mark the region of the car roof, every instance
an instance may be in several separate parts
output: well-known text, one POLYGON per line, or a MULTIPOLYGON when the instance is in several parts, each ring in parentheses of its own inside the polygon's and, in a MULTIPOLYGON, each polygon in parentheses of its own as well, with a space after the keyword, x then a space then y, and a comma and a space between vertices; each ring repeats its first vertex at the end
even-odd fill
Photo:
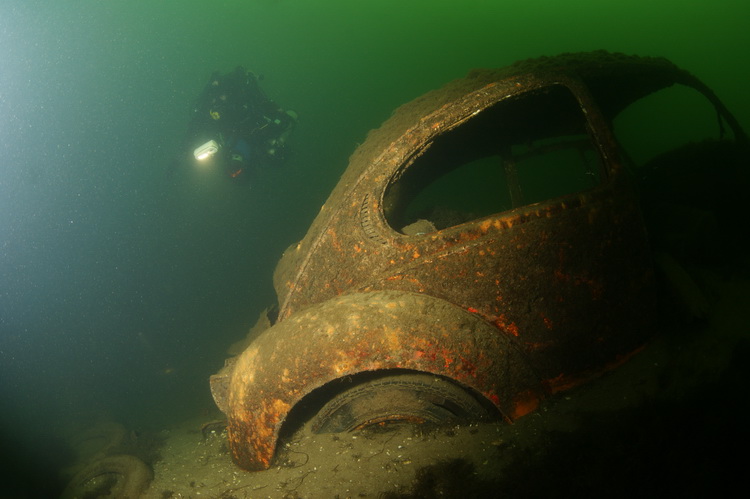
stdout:
POLYGON ((487 108, 497 102, 499 97, 518 93, 525 88, 544 88, 564 80, 582 83, 597 105, 605 120, 610 121, 621 111, 637 100, 661 89, 679 83, 696 88, 712 101, 739 134, 743 134, 738 124, 711 90, 690 74, 664 58, 635 56, 603 51, 594 51, 528 59, 497 69, 477 69, 470 71, 466 77, 452 81, 401 106, 377 129, 370 131, 364 143, 356 149, 350 158, 349 165, 300 244, 286 252, 274 275, 275 287, 280 298, 290 292, 283 283, 295 280, 291 275, 299 265, 303 266, 309 252, 314 251, 317 239, 326 229, 339 206, 359 184, 382 175, 382 165, 403 162, 419 148, 423 142, 436 134, 429 128, 442 123, 449 114, 441 111, 447 109, 450 113, 468 115, 487 108))
POLYGON ((506 87, 515 93, 516 81, 520 79, 532 79, 540 85, 556 83, 563 75, 583 82, 599 105, 605 118, 610 120, 634 101, 679 81, 692 83, 693 77, 664 58, 635 56, 603 51, 577 53, 568 53, 550 57, 543 57, 519 61, 500 69, 473 69, 466 77, 452 81, 440 88, 429 92, 397 108, 389 119, 378 129, 370 131, 366 140, 351 157, 349 167, 343 177, 356 176, 384 151, 384 146, 394 141, 427 115, 474 92, 490 85, 506 87))

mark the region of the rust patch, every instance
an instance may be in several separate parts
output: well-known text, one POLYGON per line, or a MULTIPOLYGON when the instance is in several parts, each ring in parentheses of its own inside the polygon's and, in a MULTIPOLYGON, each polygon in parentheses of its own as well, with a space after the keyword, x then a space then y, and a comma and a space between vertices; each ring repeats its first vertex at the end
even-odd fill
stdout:
POLYGON ((518 389, 533 390, 532 386, 540 386, 519 355, 495 329, 481 319, 441 300, 419 294, 399 292, 373 292, 345 295, 308 309, 305 313, 271 327, 255 341, 255 354, 244 353, 237 362, 230 387, 229 431, 233 455, 240 466, 246 469, 265 469, 270 465, 280 427, 290 408, 304 396, 327 382, 360 372, 385 369, 406 369, 437 374, 459 381, 491 399, 501 412, 509 414, 513 405, 510 398, 518 389), (263 363, 255 362, 256 357, 266 359, 263 363))
POLYGON ((540 403, 540 397, 534 392, 528 390, 517 395, 514 400, 515 404, 512 412, 509 417, 513 420, 520 418, 536 410, 540 403))

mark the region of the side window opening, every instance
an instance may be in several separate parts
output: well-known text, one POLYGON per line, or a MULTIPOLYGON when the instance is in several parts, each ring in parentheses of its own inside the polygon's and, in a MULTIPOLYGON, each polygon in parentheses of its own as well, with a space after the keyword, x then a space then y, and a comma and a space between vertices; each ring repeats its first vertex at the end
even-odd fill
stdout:
POLYGON ((541 140, 531 144, 518 145, 512 150, 516 162, 520 185, 525 186, 523 199, 513 207, 539 202, 594 187, 600 183, 602 167, 599 154, 594 149, 588 135, 562 136, 551 140, 541 140))
POLYGON ((589 189, 599 184, 604 177, 602 163, 587 132, 586 119, 576 99, 566 87, 556 85, 541 90, 506 99, 483 111, 458 127, 441 135, 425 147, 420 154, 402 169, 386 190, 383 204, 386 218, 392 228, 407 235, 439 230, 504 211, 589 189))

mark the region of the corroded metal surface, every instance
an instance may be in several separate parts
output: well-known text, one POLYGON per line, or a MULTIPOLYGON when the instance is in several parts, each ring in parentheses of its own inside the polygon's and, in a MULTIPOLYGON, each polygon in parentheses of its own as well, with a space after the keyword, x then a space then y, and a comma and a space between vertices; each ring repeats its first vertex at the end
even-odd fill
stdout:
POLYGON ((238 465, 251 471, 269 467, 280 429, 291 408, 307 394, 333 380, 364 371, 387 369, 406 369, 444 375, 484 396, 509 421, 534 409, 541 397, 570 387, 620 362, 641 346, 653 328, 653 280, 649 250, 636 195, 621 165, 609 124, 616 113, 643 96, 677 82, 706 90, 695 78, 663 59, 642 58, 597 52, 525 61, 501 70, 476 71, 401 107, 352 154, 348 168, 301 242, 286 251, 273 278, 280 304, 279 321, 258 337, 212 385, 218 404, 228 413, 230 445, 238 465), (604 179, 598 187, 419 235, 407 235, 387 225, 387 189, 396 182, 405 167, 423 155, 437 138, 460 127, 502 100, 554 85, 564 86, 573 97, 604 168, 604 179))
POLYGON ((494 404, 507 419, 513 419, 533 408, 542 394, 538 378, 528 366, 523 354, 509 338, 497 334, 494 327, 475 315, 442 300, 414 292, 383 291, 343 295, 307 309, 267 330, 238 358, 231 380, 229 399, 229 438, 236 461, 245 469, 257 470, 269 467, 280 427, 289 409, 310 392, 330 381, 364 371, 387 369, 406 369, 446 376, 476 391, 494 404))

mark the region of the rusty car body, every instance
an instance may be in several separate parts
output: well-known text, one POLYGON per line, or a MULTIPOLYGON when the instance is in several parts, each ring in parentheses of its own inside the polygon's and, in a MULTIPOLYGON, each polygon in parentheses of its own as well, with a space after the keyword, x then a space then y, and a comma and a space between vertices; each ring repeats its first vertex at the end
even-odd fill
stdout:
POLYGON ((514 420, 534 410, 543 398, 574 386, 618 364, 642 348, 655 327, 654 267, 635 177, 613 123, 623 110, 645 97, 677 84, 697 92, 719 118, 718 142, 745 143, 747 139, 734 117, 702 82, 664 59, 591 52, 528 60, 497 70, 476 70, 401 107, 352 154, 349 165, 304 238, 285 252, 273 277, 278 300, 278 319, 210 380, 215 401, 228 418, 229 441, 236 464, 249 471, 270 467, 280 432, 293 409, 317 394, 327 394, 317 409, 326 414, 316 427, 348 430, 400 420, 415 422, 470 416, 514 420), (475 402, 430 388, 430 380, 438 381, 475 402), (401 375, 411 400, 395 396, 401 375), (357 392, 364 383, 375 388, 357 392), (378 400, 379 389, 389 393, 378 400))

